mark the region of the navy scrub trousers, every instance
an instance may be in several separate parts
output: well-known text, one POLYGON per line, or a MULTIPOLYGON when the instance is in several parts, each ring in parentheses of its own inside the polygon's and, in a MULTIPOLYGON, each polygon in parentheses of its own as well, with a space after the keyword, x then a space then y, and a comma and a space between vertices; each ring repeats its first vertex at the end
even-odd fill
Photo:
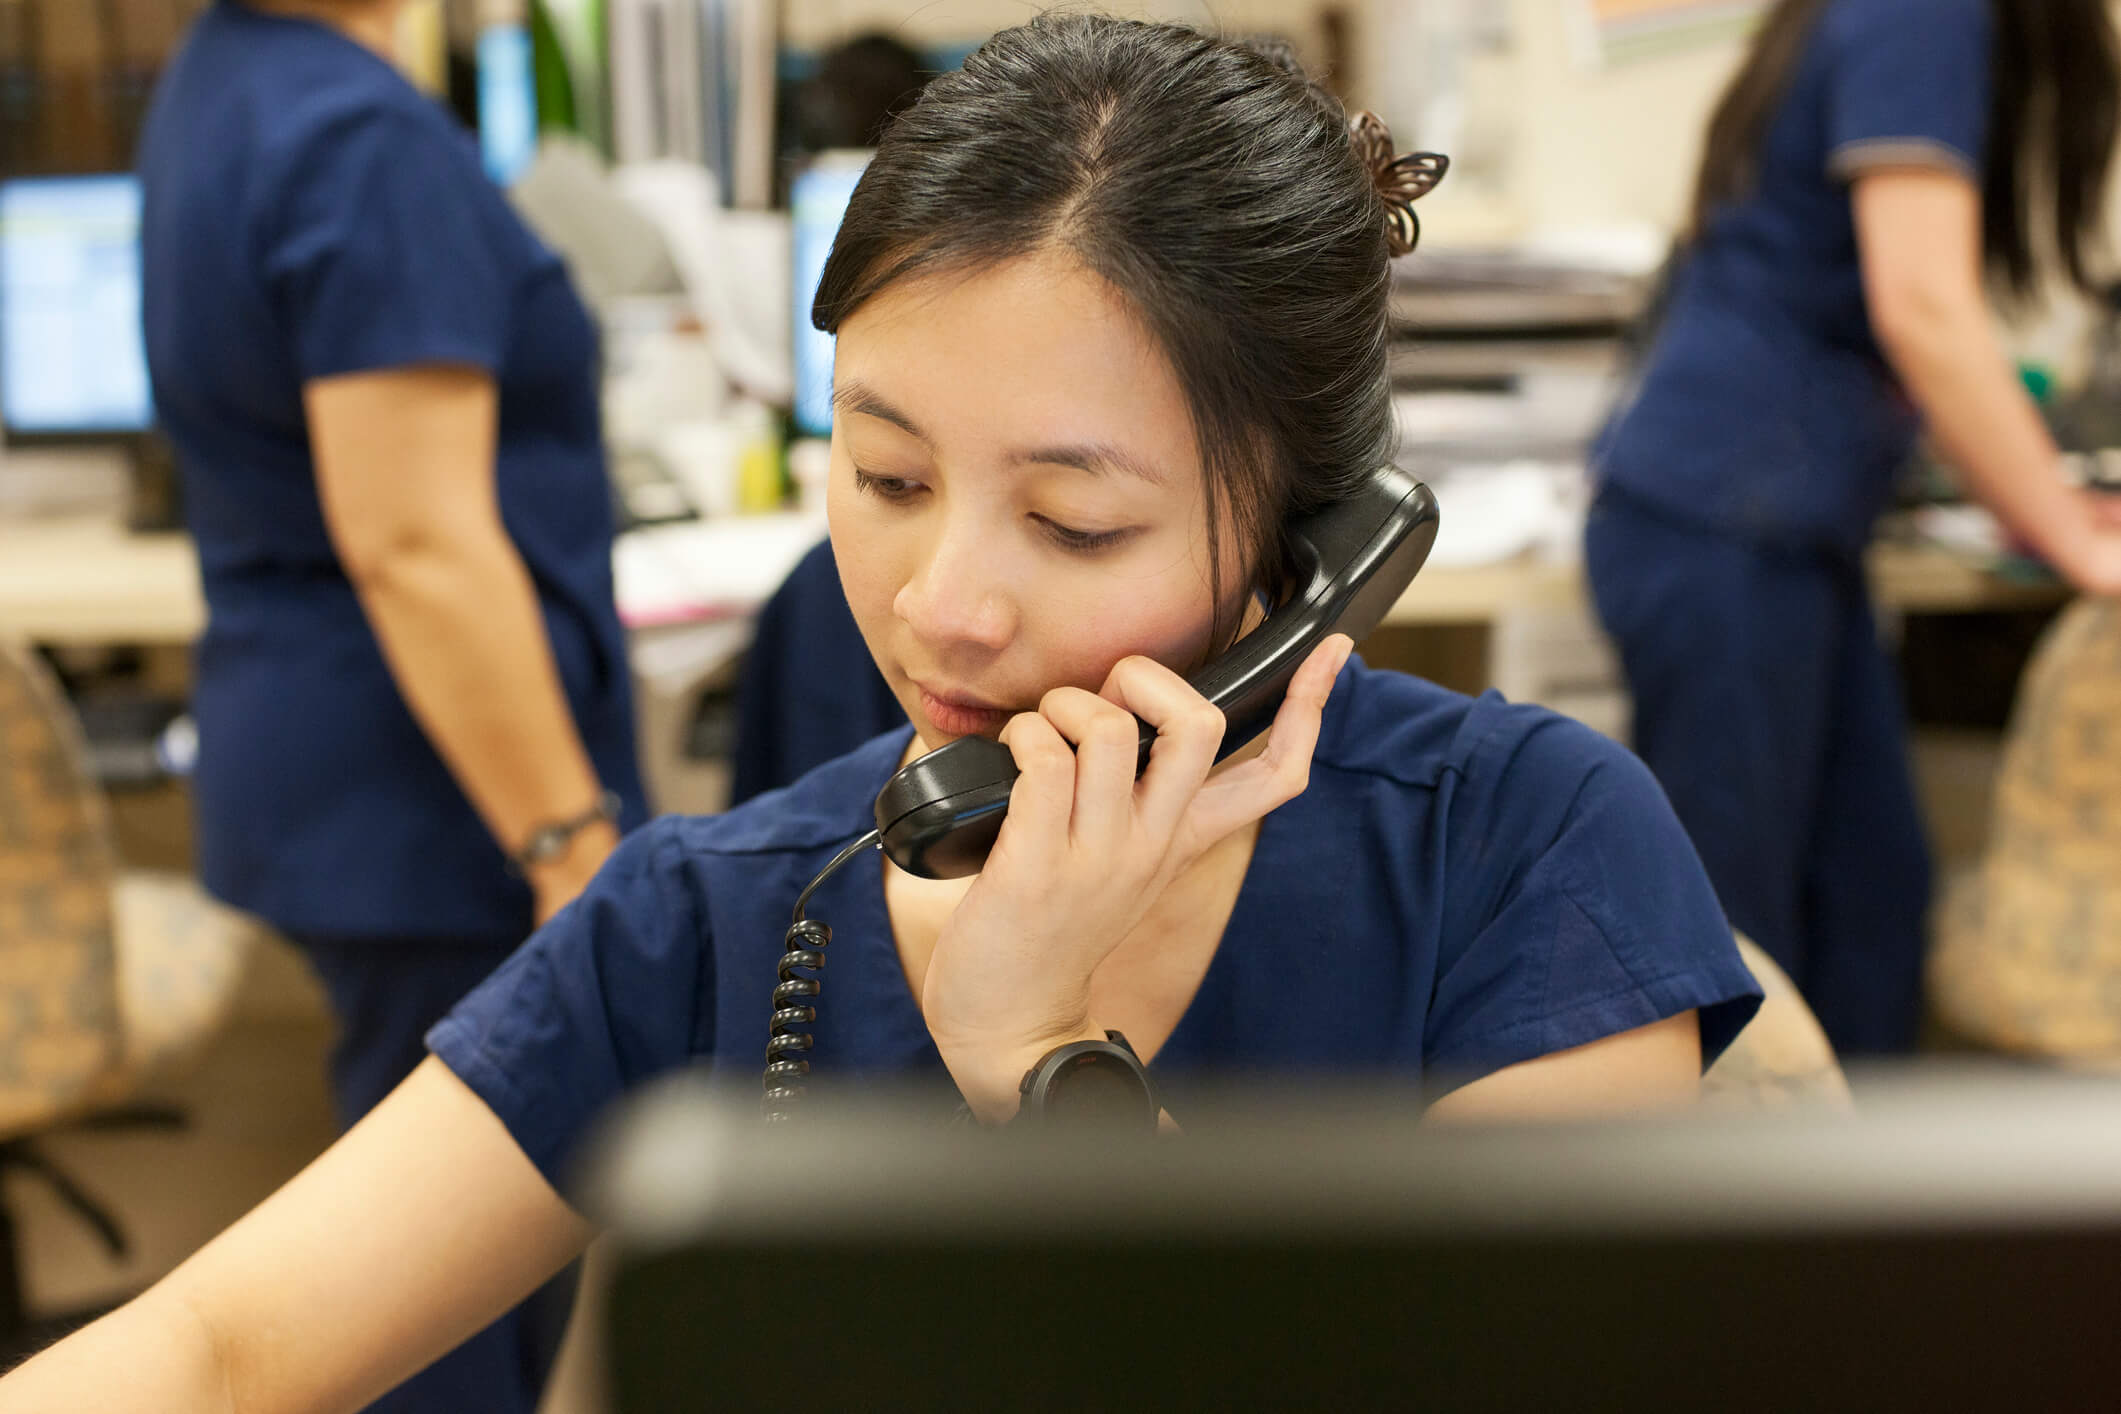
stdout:
POLYGON ((1587 527, 1587 569, 1598 613, 1616 643, 1637 704, 1635 747, 1665 790, 1699 852, 1734 926, 1751 936, 1788 972, 1843 1055, 1907 1051, 1917 1034, 1930 864, 1905 746, 1904 705, 1896 675, 1879 642, 1860 562, 1825 552, 1777 549, 1682 525, 1609 486, 1601 492, 1587 527))

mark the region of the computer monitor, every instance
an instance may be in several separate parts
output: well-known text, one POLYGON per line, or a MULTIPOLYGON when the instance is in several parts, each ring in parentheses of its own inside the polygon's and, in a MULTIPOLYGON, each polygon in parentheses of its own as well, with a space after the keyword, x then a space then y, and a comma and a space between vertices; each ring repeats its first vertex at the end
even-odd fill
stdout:
POLYGON ((0 421, 10 442, 116 439, 146 434, 155 423, 141 322, 140 187, 131 174, 24 178, 0 182, 0 421))
POLYGON ((948 1127, 935 1110, 852 1112, 803 1129, 762 1127, 754 1094, 719 1095, 683 1082, 643 1101, 613 1131, 575 1199, 614 1233, 602 1350, 615 1414, 701 1407, 913 1410, 1550 1409, 1899 1410, 2109 1408, 2121 1383, 2121 1347, 2106 1329, 2121 1306, 2121 1084, 1979 1082, 1899 1095, 1869 1084, 1859 1113, 1790 1112, 1490 1131, 1418 1128, 1418 1096, 1322 1083, 1250 1109, 1188 1106, 1186 1135, 1117 1146, 948 1127))
POLYGON ((794 369, 794 424, 801 435, 822 437, 830 434, 834 337, 812 327, 811 310, 827 258, 852 195, 872 154, 864 150, 844 150, 823 153, 795 177, 790 187, 793 239, 791 266, 794 369))

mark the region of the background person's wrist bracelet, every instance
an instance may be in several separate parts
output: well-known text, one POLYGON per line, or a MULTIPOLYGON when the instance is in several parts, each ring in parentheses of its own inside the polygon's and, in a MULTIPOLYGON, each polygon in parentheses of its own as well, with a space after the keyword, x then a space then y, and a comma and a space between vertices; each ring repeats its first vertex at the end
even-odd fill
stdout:
POLYGON ((575 836, 585 829, 602 822, 616 822, 622 804, 615 792, 605 790, 599 796, 594 806, 577 816, 541 825, 532 831, 523 844, 508 857, 512 868, 519 876, 563 854, 575 836))

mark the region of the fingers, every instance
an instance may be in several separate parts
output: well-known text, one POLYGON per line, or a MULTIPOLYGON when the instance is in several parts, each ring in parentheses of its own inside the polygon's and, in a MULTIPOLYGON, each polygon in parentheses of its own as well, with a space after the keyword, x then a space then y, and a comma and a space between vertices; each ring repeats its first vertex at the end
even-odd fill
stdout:
POLYGON ((1353 645, 1345 635, 1332 635, 1316 647, 1295 675, 1260 756, 1209 778, 1225 729, 1223 714, 1174 671, 1147 657, 1129 657, 1114 665, 1099 695, 1072 687, 1053 689, 1041 701, 1039 711, 1014 717, 1001 736, 1023 774, 1011 796, 1011 834, 1024 848, 1057 848, 1071 841, 1119 844, 1141 835, 1163 855, 1182 825, 1201 848, 1292 799, 1305 788, 1325 703, 1353 645), (1139 738, 1139 717, 1157 730, 1149 767, 1135 780, 1139 738))
POLYGON ((2083 493, 2082 500, 2095 526, 2104 531, 2121 530, 2121 493, 2096 489, 2088 489, 2083 493))
POLYGON ((999 740, 1008 747, 1020 774, 1012 787, 1003 840, 1013 848, 1043 853, 1066 845, 1074 790, 1075 756, 1068 743, 1048 720, 1037 713, 1023 713, 1011 718, 1000 733, 999 740))
POLYGON ((1211 779, 1194 800, 1186 824, 1201 849, 1292 800, 1305 789, 1322 722, 1323 708, 1353 646, 1345 635, 1334 634, 1320 644, 1299 669, 1269 731, 1265 747, 1257 758, 1233 766, 1211 779))
POLYGON ((1139 724, 1130 713, 1097 695, 1073 686, 1050 690, 1041 700, 1039 715, 1075 747, 1071 838, 1116 840, 1132 825, 1139 724))
POLYGON ((1135 806, 1143 826, 1160 839, 1169 837, 1214 764, 1227 725, 1222 713, 1173 670, 1147 657, 1129 657, 1116 664, 1108 676, 1102 695, 1156 728, 1150 763, 1135 794, 1135 806))

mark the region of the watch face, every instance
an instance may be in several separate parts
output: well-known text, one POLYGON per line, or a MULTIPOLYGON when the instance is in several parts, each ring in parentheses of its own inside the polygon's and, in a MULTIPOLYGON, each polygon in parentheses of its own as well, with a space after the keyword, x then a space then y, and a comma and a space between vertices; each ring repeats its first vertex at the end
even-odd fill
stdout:
POLYGON ((1044 1119, 1055 1124, 1112 1125, 1139 1128, 1151 1103, 1143 1074, 1123 1057, 1100 1049, 1069 1057, 1049 1079, 1041 1109, 1044 1119))

